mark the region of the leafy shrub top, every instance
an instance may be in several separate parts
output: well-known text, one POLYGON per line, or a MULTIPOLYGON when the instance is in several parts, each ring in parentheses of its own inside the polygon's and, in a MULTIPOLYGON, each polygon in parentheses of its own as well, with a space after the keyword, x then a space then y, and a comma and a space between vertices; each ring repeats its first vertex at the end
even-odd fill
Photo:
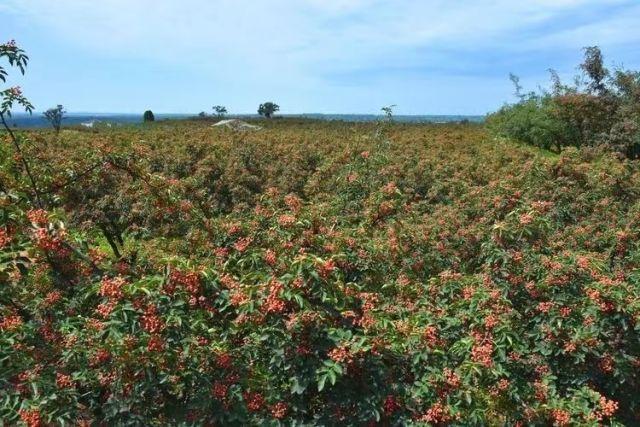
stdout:
POLYGON ((604 146, 633 159, 640 157, 640 72, 619 69, 612 73, 604 66, 601 51, 596 47, 585 48, 585 60, 580 67, 584 74, 576 79, 577 83, 573 85, 563 85, 555 71, 551 71, 553 85, 551 91, 523 94, 517 78, 511 77, 515 84, 519 102, 506 106, 489 117, 489 123, 494 132, 500 135, 542 148, 558 151, 565 147, 596 146, 604 146))

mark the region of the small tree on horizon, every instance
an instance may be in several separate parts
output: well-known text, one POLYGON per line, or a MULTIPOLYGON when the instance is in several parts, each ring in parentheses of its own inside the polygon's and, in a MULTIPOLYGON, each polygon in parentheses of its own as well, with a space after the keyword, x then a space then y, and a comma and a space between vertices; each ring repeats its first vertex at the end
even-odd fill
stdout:
POLYGON ((146 122, 151 122, 155 121, 155 118, 153 112, 150 110, 146 110, 143 115, 143 121, 146 122))
POLYGON ((266 102, 262 104, 261 103, 258 109, 258 114, 262 116, 264 116, 269 119, 272 118, 273 114, 278 111, 279 111, 280 107, 276 104, 272 102, 266 102))
POLYGON ((58 104, 57 106, 49 109, 45 111, 43 115, 52 126, 57 133, 59 132, 61 127, 62 121, 65 117, 66 112, 62 105, 58 104))
POLYGON ((221 105, 216 105, 212 107, 212 108, 218 118, 221 118, 225 116, 228 112, 226 107, 221 105))

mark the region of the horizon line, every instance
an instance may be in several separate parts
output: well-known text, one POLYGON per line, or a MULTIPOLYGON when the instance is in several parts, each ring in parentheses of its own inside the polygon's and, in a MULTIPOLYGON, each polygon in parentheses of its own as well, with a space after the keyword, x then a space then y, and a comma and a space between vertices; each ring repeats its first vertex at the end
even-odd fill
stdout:
MULTIPOLYGON (((370 116, 384 116, 384 113, 364 113, 360 112, 340 113, 329 113, 306 112, 302 113, 280 113, 275 116, 291 116, 314 115, 324 115, 347 116, 351 115, 370 116)), ((443 116, 441 117, 452 116, 481 117, 491 114, 488 111, 487 113, 477 114, 453 113, 441 113, 397 114, 393 115, 397 117, 413 117, 436 116, 443 116)), ((127 112, 106 112, 84 111, 66 111, 65 114, 70 115, 133 115, 131 116, 143 115, 144 112, 139 113, 127 112)), ((192 116, 197 117, 200 112, 191 112, 187 113, 173 112, 155 112, 151 110, 154 115, 163 115, 192 116)), ((47 110, 33 110, 32 113, 21 111, 12 113, 13 116, 19 115, 32 116, 38 114, 42 114, 47 110)), ((257 113, 248 113, 228 113, 223 117, 236 116, 261 116, 257 113)), ((216 117, 215 113, 207 113, 207 116, 216 117)))

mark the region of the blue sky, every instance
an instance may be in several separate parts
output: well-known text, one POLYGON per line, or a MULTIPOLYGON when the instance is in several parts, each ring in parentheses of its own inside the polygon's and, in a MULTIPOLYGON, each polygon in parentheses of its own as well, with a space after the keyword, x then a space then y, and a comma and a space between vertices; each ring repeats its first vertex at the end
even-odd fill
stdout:
POLYGON ((26 77, 13 78, 11 84, 19 84, 40 111, 61 102, 70 111, 139 113, 149 108, 156 112, 196 113, 217 104, 226 105, 231 113, 254 113, 259 103, 270 99, 280 104, 283 113, 377 113, 382 105, 397 104, 397 114, 484 114, 513 99, 508 72, 519 74, 527 90, 548 82, 547 68, 554 68, 567 80, 576 73, 584 45, 601 45, 607 64, 640 69, 640 1, 631 0, 315 0, 0 0, 0 39, 15 39, 32 57, 26 77))

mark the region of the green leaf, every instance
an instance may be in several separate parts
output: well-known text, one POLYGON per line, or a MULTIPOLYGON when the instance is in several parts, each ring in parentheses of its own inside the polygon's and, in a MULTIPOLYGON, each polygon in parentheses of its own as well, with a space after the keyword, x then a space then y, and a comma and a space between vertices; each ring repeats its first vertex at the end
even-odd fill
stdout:
POLYGON ((324 389, 327 376, 325 375, 323 375, 319 378, 317 388, 318 386, 318 391, 322 391, 324 389))

